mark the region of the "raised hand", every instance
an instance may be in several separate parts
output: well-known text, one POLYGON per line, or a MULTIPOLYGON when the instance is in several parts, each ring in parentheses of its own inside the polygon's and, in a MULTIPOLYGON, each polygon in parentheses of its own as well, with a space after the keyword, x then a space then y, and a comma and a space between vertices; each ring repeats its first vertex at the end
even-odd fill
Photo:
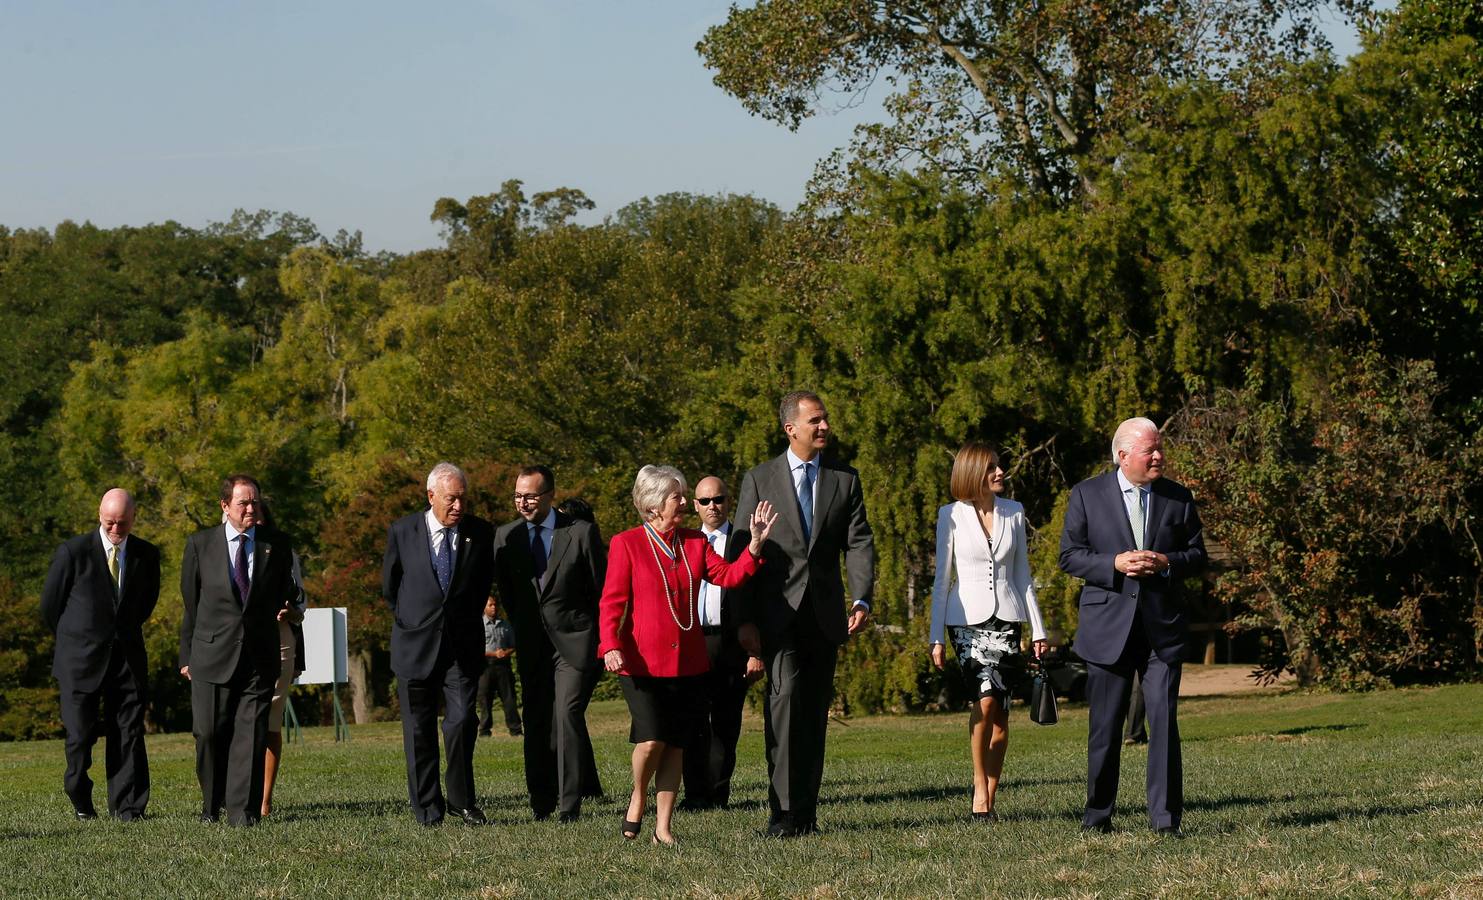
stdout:
POLYGON ((749 547, 751 553, 755 556, 760 556, 762 547, 778 517, 778 513, 774 511, 770 501, 763 500, 758 503, 751 516, 750 525, 751 541, 749 547))

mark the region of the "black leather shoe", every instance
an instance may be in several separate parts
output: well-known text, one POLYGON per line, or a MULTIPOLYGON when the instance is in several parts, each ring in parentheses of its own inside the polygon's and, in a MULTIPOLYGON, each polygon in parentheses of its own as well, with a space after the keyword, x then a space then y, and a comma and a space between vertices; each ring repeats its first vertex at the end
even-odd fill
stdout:
POLYGON ((114 818, 121 822, 135 822, 143 820, 145 817, 144 812, 126 811, 115 814, 114 818))
POLYGON ((98 815, 95 809, 91 808, 84 809, 82 808, 74 808, 74 814, 76 821, 88 821, 97 819, 98 815))
POLYGON ((1183 838, 1183 831, 1177 826, 1166 826, 1154 829, 1154 832, 1161 837, 1176 838, 1183 838))
POLYGON ((470 807, 468 808, 453 808, 449 811, 459 817, 466 824, 473 826, 482 826, 488 824, 487 820, 481 810, 477 807, 470 807))
POLYGON ((572 824, 580 821, 580 812, 574 811, 568 811, 566 812, 561 812, 558 817, 559 824, 572 824))
POLYGON ((440 818, 424 821, 420 821, 419 824, 422 827, 431 829, 440 827, 443 823, 443 817, 438 817, 440 818))
POLYGON ((219 816, 216 814, 203 812, 198 815, 198 821, 203 824, 216 824, 219 820, 219 816))
POLYGON ((1092 824, 1083 823, 1081 830, 1088 833, 1095 833, 1110 834, 1115 830, 1110 819, 1092 824))
POLYGON ((995 810, 989 810, 987 811, 973 811, 971 815, 972 821, 991 823, 999 821, 995 810))
POLYGON ((785 838, 797 837, 801 833, 791 816, 785 813, 774 817, 769 823, 765 832, 768 837, 785 838))
POLYGON ((517 726, 509 729, 509 735, 513 737, 523 736, 523 730, 521 726, 517 726))

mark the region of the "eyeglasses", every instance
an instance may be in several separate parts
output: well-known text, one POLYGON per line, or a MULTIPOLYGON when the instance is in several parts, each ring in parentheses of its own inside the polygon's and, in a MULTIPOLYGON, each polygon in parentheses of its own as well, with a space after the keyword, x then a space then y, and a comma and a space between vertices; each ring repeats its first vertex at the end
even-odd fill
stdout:
POLYGON ((723 494, 710 497, 696 497, 695 502, 701 506, 709 506, 714 503, 719 504, 723 504, 727 501, 727 496, 723 494))
POLYGON ((512 497, 517 504, 526 503, 535 503, 543 496, 551 492, 549 491, 544 491, 537 493, 515 493, 512 497))

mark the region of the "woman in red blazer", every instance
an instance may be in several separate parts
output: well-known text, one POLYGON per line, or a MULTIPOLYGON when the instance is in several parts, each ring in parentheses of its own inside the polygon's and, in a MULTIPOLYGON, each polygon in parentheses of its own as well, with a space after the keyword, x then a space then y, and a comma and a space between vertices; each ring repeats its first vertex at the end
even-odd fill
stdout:
POLYGON ((649 779, 656 781, 655 843, 674 844, 671 821, 682 770, 683 746, 696 729, 696 717, 703 704, 699 679, 710 667, 696 604, 702 579, 726 589, 744 584, 761 565, 761 549, 777 516, 764 500, 751 518, 749 551, 733 563, 714 552, 700 531, 678 527, 687 505, 687 483, 679 470, 666 466, 645 466, 639 471, 633 491, 633 503, 645 521, 642 526, 616 534, 609 545, 606 581, 599 607, 600 654, 608 671, 617 673, 631 716, 633 789, 621 832, 630 841, 639 835, 649 779))

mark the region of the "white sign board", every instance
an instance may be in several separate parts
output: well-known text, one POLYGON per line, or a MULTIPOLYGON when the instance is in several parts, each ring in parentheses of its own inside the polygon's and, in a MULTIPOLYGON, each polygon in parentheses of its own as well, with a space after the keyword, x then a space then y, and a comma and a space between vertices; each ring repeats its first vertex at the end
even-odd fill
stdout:
POLYGON ((299 685, 347 682, 348 660, 347 637, 347 608, 315 608, 306 610, 303 625, 305 644, 305 670, 294 682, 299 685))

